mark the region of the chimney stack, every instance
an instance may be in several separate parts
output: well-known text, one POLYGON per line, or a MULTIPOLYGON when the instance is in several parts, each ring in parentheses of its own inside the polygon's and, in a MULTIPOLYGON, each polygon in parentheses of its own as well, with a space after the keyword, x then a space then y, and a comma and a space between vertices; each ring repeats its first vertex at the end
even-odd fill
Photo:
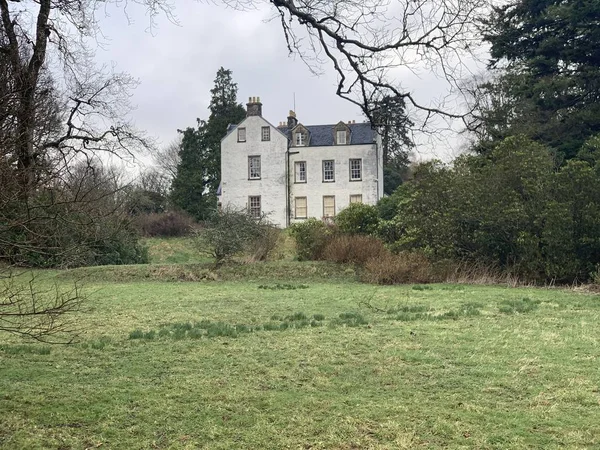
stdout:
POLYGON ((247 104, 247 110, 246 117, 255 116, 262 116, 262 104, 260 101, 260 97, 249 97, 249 100, 247 104))
POLYGON ((288 128, 292 129, 293 128, 297 125, 298 121, 295 113, 293 110, 290 110, 287 119, 287 124, 288 128))

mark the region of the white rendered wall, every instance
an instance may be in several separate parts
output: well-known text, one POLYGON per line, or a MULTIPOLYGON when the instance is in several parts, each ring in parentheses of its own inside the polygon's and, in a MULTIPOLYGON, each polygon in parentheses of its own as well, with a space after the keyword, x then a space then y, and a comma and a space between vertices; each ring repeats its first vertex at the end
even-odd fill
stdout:
POLYGON ((287 137, 280 132, 260 116, 250 116, 237 126, 246 128, 246 142, 237 142, 237 129, 235 129, 221 141, 221 171, 222 191, 220 199, 223 207, 231 206, 238 209, 247 208, 249 196, 261 196, 261 204, 262 212, 268 214, 269 221, 278 226, 286 227, 286 161, 287 137), (261 179, 249 180, 248 156, 261 156, 261 179), (270 141, 261 141, 261 129, 265 126, 270 126, 270 141))
POLYGON ((314 147, 290 147, 290 197, 291 223, 300 221, 303 219, 295 219, 295 197, 307 197, 307 217, 323 218, 323 196, 331 195, 335 197, 335 204, 336 214, 349 205, 351 195, 361 194, 363 203, 374 205, 383 195, 383 173, 381 149, 379 145, 375 144, 314 147), (335 182, 323 182, 322 165, 322 160, 334 160, 335 174, 335 182), (349 159, 362 158, 362 174, 361 181, 351 181, 349 159), (306 161, 307 183, 295 183, 295 161, 306 161))

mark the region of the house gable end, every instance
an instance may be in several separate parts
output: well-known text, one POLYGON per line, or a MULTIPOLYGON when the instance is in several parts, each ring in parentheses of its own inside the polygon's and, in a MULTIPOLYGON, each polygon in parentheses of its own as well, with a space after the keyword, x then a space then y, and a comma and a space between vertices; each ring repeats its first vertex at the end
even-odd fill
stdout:
MULTIPOLYGON (((241 126, 243 127, 245 123, 250 117, 246 117, 238 124, 229 124, 225 136, 221 139, 221 143, 238 128, 241 126)), ((287 139, 288 139, 287 135, 283 132, 277 127, 272 124, 261 116, 249 116, 253 118, 259 117, 263 121, 265 126, 269 126, 280 134, 287 139)))

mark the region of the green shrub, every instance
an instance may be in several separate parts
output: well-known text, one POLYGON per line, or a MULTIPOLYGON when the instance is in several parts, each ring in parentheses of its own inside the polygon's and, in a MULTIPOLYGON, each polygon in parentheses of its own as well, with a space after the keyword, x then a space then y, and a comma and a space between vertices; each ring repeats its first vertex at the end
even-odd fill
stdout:
POLYGON ((376 231, 379 220, 377 208, 374 206, 361 203, 352 203, 346 208, 339 212, 339 213, 335 218, 335 223, 339 229, 340 232, 348 234, 372 234, 376 231))
POLYGON ((2 180, 0 190, 0 259, 7 263, 22 266, 49 268, 53 267, 68 268, 83 266, 144 263, 148 261, 147 250, 140 244, 138 234, 132 225, 130 216, 126 207, 127 195, 120 184, 117 175, 99 166, 75 164, 58 179, 39 186, 31 192, 27 192, 26 200, 20 195, 10 195, 2 180))
POLYGON ((291 235, 295 239, 297 256, 299 260, 317 260, 322 259, 323 251, 328 239, 332 235, 332 230, 323 222, 313 217, 302 222, 296 223, 290 227, 291 235))
POLYGON ((399 202, 400 198, 396 195, 392 195, 383 197, 377 202, 376 206, 379 218, 382 220, 390 220, 394 218, 399 212, 399 202))

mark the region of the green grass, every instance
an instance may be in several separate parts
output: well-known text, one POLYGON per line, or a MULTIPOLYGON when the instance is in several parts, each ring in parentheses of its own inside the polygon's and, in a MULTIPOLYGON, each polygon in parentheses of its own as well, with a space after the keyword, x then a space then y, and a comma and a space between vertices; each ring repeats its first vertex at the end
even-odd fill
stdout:
MULTIPOLYGON (((105 271, 89 281, 87 311, 78 318, 85 331, 76 345, 47 347, 0 335, 0 448, 13 449, 68 448, 157 449, 402 448, 598 448, 600 444, 600 296, 569 291, 456 285, 378 287, 351 282, 342 269, 335 277, 302 277, 309 266, 298 265, 297 278, 262 280, 265 269, 244 269, 259 281, 222 281, 175 283, 124 278, 127 282, 109 282, 105 271)), ((272 265, 282 271, 292 266, 272 265)), ((71 275, 60 278, 67 284, 71 275)))
POLYGON ((193 238, 189 237, 175 237, 167 238, 162 237, 158 238, 145 238, 141 243, 148 247, 150 260, 153 264, 178 264, 199 263, 210 262, 211 259, 199 252, 196 244, 193 238))

